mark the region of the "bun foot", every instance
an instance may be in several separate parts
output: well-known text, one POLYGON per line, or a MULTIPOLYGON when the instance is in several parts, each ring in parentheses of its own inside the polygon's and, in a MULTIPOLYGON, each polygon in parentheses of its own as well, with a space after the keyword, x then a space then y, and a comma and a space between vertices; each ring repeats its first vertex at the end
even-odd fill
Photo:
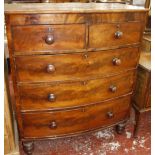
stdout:
POLYGON ((117 134, 123 134, 125 130, 126 123, 121 123, 117 125, 116 126, 116 130, 117 134))
POLYGON ((34 149, 34 145, 33 141, 29 142, 31 141, 27 141, 23 142, 22 146, 23 144, 23 149, 26 154, 28 155, 32 155, 34 149))

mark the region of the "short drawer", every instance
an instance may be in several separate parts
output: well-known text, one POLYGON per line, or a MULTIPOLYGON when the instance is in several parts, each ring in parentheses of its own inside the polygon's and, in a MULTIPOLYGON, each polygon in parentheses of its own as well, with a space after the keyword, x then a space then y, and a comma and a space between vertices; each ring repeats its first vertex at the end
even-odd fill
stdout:
POLYGON ((75 24, 73 25, 49 25, 21 26, 16 26, 12 27, 13 38, 13 42, 14 52, 17 54, 24 53, 26 54, 38 52, 47 52, 53 50, 70 50, 83 49, 85 46, 85 25, 83 24, 75 24))
POLYGON ((17 80, 20 82, 43 82, 58 81, 62 81, 74 79, 82 79, 91 77, 102 76, 113 75, 126 70, 136 68, 139 56, 139 52, 138 48, 122 48, 120 49, 110 50, 106 51, 94 52, 90 52, 86 54, 79 53, 75 54, 64 54, 54 55, 32 56, 19 56, 15 58, 16 62, 17 80))
POLYGON ((140 43, 141 33, 142 29, 142 24, 139 22, 128 22, 130 23, 106 24, 101 24, 91 25, 89 29, 89 47, 92 48, 110 48, 114 46, 118 47, 119 46, 131 44, 140 43))
POLYGON ((24 137, 30 138, 34 138, 62 136, 67 135, 79 133, 104 127, 108 126, 128 118, 129 117, 130 103, 130 96, 125 97, 103 103, 96 104, 89 106, 88 106, 81 108, 69 110, 48 112, 32 113, 24 113, 22 114, 23 122, 24 133, 24 137))
POLYGON ((130 71, 116 76, 104 78, 105 79, 98 79, 83 81, 66 83, 52 84, 44 84, 32 85, 34 84, 27 85, 23 85, 19 86, 20 99, 21 103, 21 107, 22 111, 32 111, 30 110, 39 111, 37 110, 61 109, 71 107, 75 107, 103 101, 104 100, 108 99, 129 93, 133 92, 132 91, 134 80, 135 73, 130 71))

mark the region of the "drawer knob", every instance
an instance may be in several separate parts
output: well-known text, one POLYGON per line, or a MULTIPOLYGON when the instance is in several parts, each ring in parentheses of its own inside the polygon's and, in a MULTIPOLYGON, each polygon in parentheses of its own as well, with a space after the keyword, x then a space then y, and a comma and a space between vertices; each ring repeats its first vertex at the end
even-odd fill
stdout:
POLYGON ((50 64, 48 65, 47 66, 47 72, 50 73, 51 73, 55 71, 55 69, 54 65, 50 64))
POLYGON ((48 101, 52 102, 55 101, 56 98, 54 94, 49 94, 48 97, 48 101))
POLYGON ((111 85, 109 88, 111 92, 114 92, 112 93, 116 92, 117 88, 116 86, 111 85))
POLYGON ((119 31, 115 32, 115 37, 118 39, 122 37, 123 36, 123 32, 119 31))
POLYGON ((107 112, 107 117, 109 118, 113 118, 114 116, 113 112, 107 112))
POLYGON ((117 58, 114 58, 112 61, 114 65, 118 66, 121 65, 121 59, 117 58))
POLYGON ((49 45, 53 44, 54 43, 54 39, 53 35, 49 34, 45 37, 45 43, 49 45))
POLYGON ((56 129, 57 127, 56 121, 52 121, 49 126, 50 129, 56 129))

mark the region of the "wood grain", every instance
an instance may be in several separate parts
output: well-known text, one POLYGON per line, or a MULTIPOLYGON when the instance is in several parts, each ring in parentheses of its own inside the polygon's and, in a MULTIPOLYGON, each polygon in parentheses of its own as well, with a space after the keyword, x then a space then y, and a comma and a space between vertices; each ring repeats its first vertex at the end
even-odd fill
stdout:
POLYGON ((14 27, 12 28, 13 34, 13 41, 14 51, 17 53, 23 52, 23 51, 27 53, 33 51, 48 51, 56 49, 59 50, 70 50, 81 49, 85 47, 85 25, 81 24, 77 24, 72 25, 48 25, 40 26, 42 25, 32 26, 21 26, 14 27), (54 40, 55 41, 51 44, 50 45, 45 42, 45 40, 48 35, 52 35, 54 40))
POLYGON ((36 111, 41 110, 45 110, 62 109, 66 107, 80 106, 102 101, 132 92, 133 85, 135 73, 132 71, 117 76, 104 78, 105 79, 98 79, 85 81, 77 82, 54 84, 31 85, 24 85, 19 87, 20 95, 21 106, 22 110, 34 110, 36 111), (49 101, 48 99, 48 95, 53 93, 55 97, 54 101, 49 101), (109 88, 113 86, 117 87, 116 88, 116 92, 112 92, 109 88))
POLYGON ((72 133, 76 133, 88 130, 99 128, 103 126, 107 126, 120 121, 129 117, 130 101, 130 96, 128 96, 122 98, 104 103, 96 104, 89 106, 77 109, 64 111, 40 113, 23 113, 22 115, 23 119, 24 133, 24 137, 30 138, 35 137, 35 138, 40 137, 45 137, 50 136, 48 137, 61 136, 68 135, 72 133), (109 118, 108 119, 107 113, 109 112, 113 112, 114 116, 115 117, 109 118), (52 122, 56 122, 56 128, 51 128, 50 126, 52 122))
POLYGON ((139 43, 141 38, 141 33, 142 25, 138 22, 132 22, 130 23, 125 23, 107 24, 95 24, 90 26, 89 29, 90 34, 89 35, 89 47, 92 48, 110 47, 115 46, 120 46, 130 44, 139 43), (121 38, 117 38, 116 39, 115 34, 118 30, 119 31, 123 33, 122 37, 121 38), (101 37, 98 37, 99 36, 101 37))
POLYGON ((149 72, 143 68, 139 66, 138 69, 137 75, 137 79, 135 91, 133 99, 134 103, 138 108, 140 110, 144 109, 149 105, 151 105, 151 103, 146 103, 151 100, 148 98, 151 96, 150 92, 151 94, 150 88, 151 90, 150 83, 150 76, 151 76, 150 72, 149 72))
POLYGON ((106 23, 127 22, 131 22, 135 21, 144 22, 145 18, 144 17, 146 13, 144 11, 143 13, 137 12, 131 12, 133 13, 125 12, 117 12, 113 13, 92 13, 86 14, 82 13, 74 14, 76 13, 60 14, 61 13, 53 14, 17 14, 11 15, 13 14, 8 14, 5 16, 9 17, 10 22, 12 26, 27 25, 35 25, 42 24, 46 25, 47 24, 73 24, 91 23, 106 23))
POLYGON ((139 52, 138 48, 134 47, 136 48, 124 48, 112 50, 96 52, 81 53, 75 54, 65 54, 53 55, 31 56, 19 56, 15 58, 16 62, 17 78, 19 82, 45 82, 67 80, 82 79, 86 79, 98 76, 102 76, 114 75, 124 71, 136 68, 138 59, 139 57, 139 52), (121 64, 118 66, 113 64, 113 60, 114 58, 118 58, 121 60, 121 64), (49 64, 53 65, 55 69, 54 71, 49 73, 47 70, 47 68, 49 64))
POLYGON ((12 106, 15 112, 15 113, 17 120, 18 128, 20 132, 19 133, 21 138, 23 133, 22 119, 20 111, 20 104, 18 92, 16 80, 16 73, 15 73, 16 71, 14 61, 13 53, 12 38, 12 34, 11 27, 10 23, 9 18, 10 17, 6 16, 6 28, 7 34, 6 32, 7 38, 7 44, 9 51, 10 64, 11 68, 11 76, 13 83, 13 87, 15 102, 12 102, 12 106))
MULTIPOLYGON (((129 116, 130 104, 130 95, 133 89, 135 71, 139 57, 139 50, 147 12, 147 9, 126 5, 98 4, 91 3, 87 4, 21 4, 5 5, 5 16, 10 57, 12 75, 16 101, 14 105, 20 133, 20 139, 28 141, 32 139, 47 138, 54 138, 72 135, 104 127, 113 126, 127 120, 129 116), (115 40, 114 35, 118 31, 124 32, 121 38, 115 40), (55 30, 49 32, 49 27, 55 30), (49 99, 54 102, 47 101, 47 97, 49 99)), ((32 141, 24 145, 28 153, 29 148, 32 148, 32 141)))
POLYGON ((142 51, 141 55, 137 72, 137 79, 134 92, 133 95, 133 99, 132 103, 136 113, 135 114, 136 121, 134 131, 134 137, 137 137, 139 129, 140 129, 140 122, 141 114, 143 113, 151 110, 151 65, 150 67, 151 62, 150 57, 151 59, 150 53, 143 53, 142 51))

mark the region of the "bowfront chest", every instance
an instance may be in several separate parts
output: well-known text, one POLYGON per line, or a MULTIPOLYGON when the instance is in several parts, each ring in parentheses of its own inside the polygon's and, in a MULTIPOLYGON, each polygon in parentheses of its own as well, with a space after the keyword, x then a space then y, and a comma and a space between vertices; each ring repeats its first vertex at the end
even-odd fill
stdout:
POLYGON ((90 131, 106 128, 110 126, 116 126, 116 131, 120 134, 124 130, 126 122, 129 118, 130 114, 130 103, 133 90, 135 84, 136 70, 139 59, 142 34, 145 26, 145 22, 147 11, 143 8, 128 5, 118 4, 101 4, 89 3, 85 4, 75 3, 65 4, 9 4, 5 5, 5 14, 8 44, 10 55, 12 76, 16 101, 13 105, 18 123, 20 138, 23 142, 23 148, 28 155, 32 154, 34 146, 33 141, 39 139, 51 138, 52 139, 60 137, 77 135, 90 131))

